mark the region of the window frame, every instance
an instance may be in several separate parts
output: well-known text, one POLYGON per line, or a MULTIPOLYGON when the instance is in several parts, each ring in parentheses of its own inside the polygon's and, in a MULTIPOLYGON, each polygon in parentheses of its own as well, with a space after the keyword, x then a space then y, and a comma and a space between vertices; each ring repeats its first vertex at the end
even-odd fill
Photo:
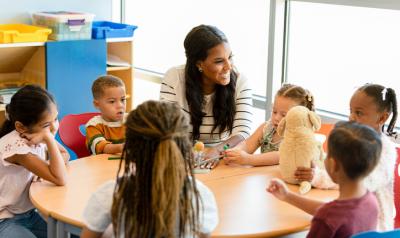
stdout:
MULTIPOLYGON (((400 2, 397 0, 382 0, 378 1, 374 0, 270 0, 269 16, 268 37, 267 68, 266 91, 266 95, 261 95, 253 94, 253 107, 265 110, 265 117, 266 121, 270 117, 272 108, 273 96, 279 88, 282 83, 287 82, 287 62, 290 52, 288 45, 290 25, 290 3, 295 1, 299 2, 322 3, 338 5, 366 7, 400 10, 400 2)), ((139 76, 146 80, 154 82, 161 83, 163 75, 146 69, 134 67, 135 76, 139 76)), ((334 123, 339 120, 346 120, 348 116, 324 110, 323 108, 318 108, 317 112, 322 118, 324 122, 334 123)), ((119 3, 120 7, 120 18, 121 22, 125 22, 125 0, 112 0, 119 3)))

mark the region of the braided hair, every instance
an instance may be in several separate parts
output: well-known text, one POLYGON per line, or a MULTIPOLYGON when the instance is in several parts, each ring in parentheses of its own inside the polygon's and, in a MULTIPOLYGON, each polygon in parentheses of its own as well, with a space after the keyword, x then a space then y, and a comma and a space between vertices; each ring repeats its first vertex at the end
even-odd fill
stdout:
POLYGON ((189 122, 178 106, 169 102, 147 101, 139 106, 129 114, 126 123, 126 140, 118 172, 121 176, 118 180, 114 193, 112 209, 112 221, 116 238, 123 234, 127 237, 184 237, 188 232, 194 234, 198 233, 199 205, 199 194, 194 179, 190 179, 192 165, 191 144, 189 137, 189 122))

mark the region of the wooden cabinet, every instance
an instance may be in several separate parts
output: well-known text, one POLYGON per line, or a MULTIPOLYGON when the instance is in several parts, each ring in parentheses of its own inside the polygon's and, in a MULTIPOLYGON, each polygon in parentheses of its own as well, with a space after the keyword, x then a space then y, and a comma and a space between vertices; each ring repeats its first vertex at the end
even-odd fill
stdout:
POLYGON ((107 56, 109 60, 116 57, 127 64, 127 66, 113 66, 107 65, 107 74, 113 75, 119 77, 124 81, 126 89, 127 97, 127 110, 128 112, 132 110, 133 100, 133 55, 133 38, 108 38, 107 41, 107 56))
MULTIPOLYGON (((127 111, 132 110, 133 75, 132 58, 133 43, 132 38, 112 38, 106 40, 91 40, 59 41, 40 43, 0 44, 0 88, 15 87, 33 83, 38 84, 48 89, 56 98, 58 105, 60 119, 67 114, 96 111, 93 106, 91 88, 92 83, 98 76, 108 74, 114 75, 120 78, 124 81, 128 97, 127 104, 127 111), (126 66, 107 66, 107 56, 115 56, 127 64, 126 66)), ((4 119, 4 104, 0 104, 0 124, 4 119)))
MULTIPOLYGON (((44 87, 46 86, 45 47, 45 43, 17 43, 15 44, 0 44, 0 89, 9 88, 15 88, 27 84, 38 84, 44 87)), ((0 104, 0 124, 4 122, 5 104, 0 104)))

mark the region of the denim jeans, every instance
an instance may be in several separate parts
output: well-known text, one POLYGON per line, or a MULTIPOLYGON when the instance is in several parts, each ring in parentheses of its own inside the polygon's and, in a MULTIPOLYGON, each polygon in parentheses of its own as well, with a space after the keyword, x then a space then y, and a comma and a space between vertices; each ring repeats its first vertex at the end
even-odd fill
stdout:
POLYGON ((30 210, 30 211, 20 214, 13 216, 15 217, 0 220, 0 237, 3 238, 47 238, 47 224, 45 220, 39 215, 35 209, 30 210))

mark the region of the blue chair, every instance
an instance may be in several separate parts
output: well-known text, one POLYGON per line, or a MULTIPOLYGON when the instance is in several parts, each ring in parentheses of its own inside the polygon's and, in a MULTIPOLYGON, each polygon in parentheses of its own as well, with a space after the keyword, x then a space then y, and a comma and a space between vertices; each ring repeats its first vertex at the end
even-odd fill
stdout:
POLYGON ((385 232, 377 232, 375 231, 363 232, 352 236, 352 238, 396 238, 400 237, 400 229, 398 229, 394 230, 385 232))

